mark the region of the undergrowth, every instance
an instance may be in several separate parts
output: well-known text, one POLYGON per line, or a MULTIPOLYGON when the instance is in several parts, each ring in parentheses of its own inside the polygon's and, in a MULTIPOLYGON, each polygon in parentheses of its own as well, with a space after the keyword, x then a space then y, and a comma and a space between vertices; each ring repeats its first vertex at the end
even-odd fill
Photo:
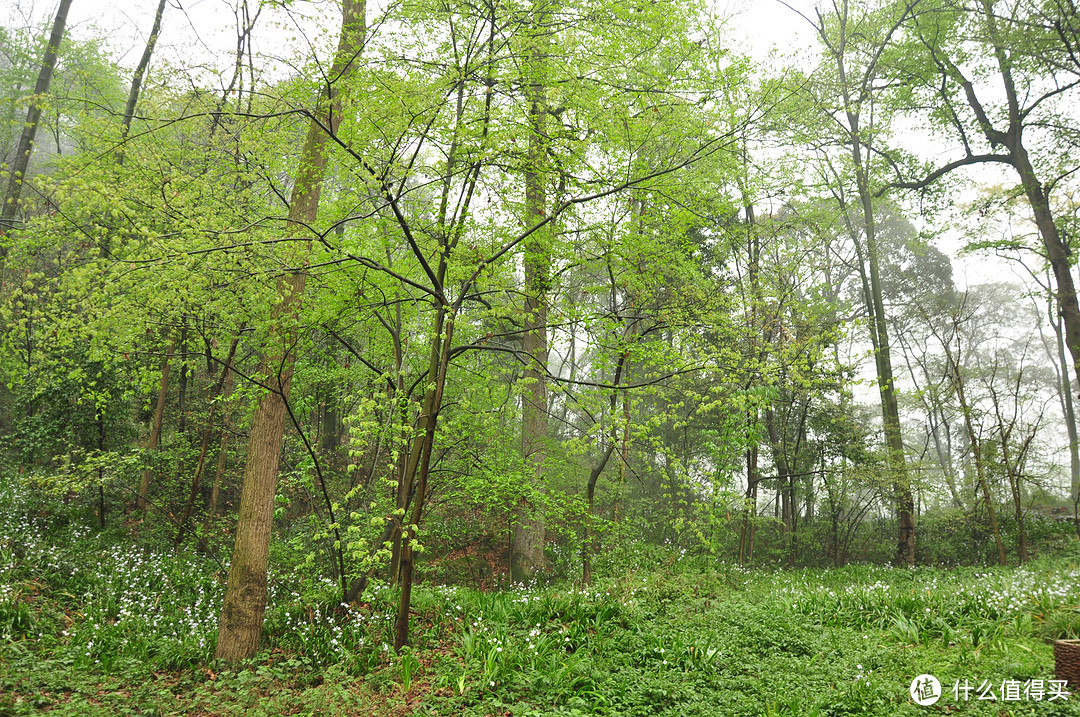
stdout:
POLYGON ((646 561, 629 559, 590 588, 559 584, 485 592, 462 587, 420 586, 414 591, 411 647, 397 654, 390 646, 396 596, 393 589, 374 584, 355 605, 341 605, 337 583, 285 565, 274 566, 261 654, 247 665, 227 666, 213 662, 215 632, 224 586, 224 565, 202 555, 133 547, 129 527, 102 534, 76 520, 49 523, 9 488, 0 531, 0 715, 189 714, 213 715, 290 714, 578 715, 916 715, 931 710, 978 715, 1080 715, 1080 699, 981 699, 952 690, 963 683, 1045 685, 1054 678, 1051 640, 1080 632, 1080 559, 1061 557, 1016 568, 901 569, 855 566, 834 570, 746 570, 730 564, 668 561, 666 569, 640 569, 646 561), (914 676, 935 674, 944 692, 936 708, 917 707, 907 691, 914 676))

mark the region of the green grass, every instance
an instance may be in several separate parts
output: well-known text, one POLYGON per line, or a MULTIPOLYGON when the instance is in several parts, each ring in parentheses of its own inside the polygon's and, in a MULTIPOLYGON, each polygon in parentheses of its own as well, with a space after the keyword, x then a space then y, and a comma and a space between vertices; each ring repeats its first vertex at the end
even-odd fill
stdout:
POLYGON ((955 713, 977 715, 1080 715, 1080 700, 959 701, 951 693, 955 682, 1052 680, 1052 638, 1076 635, 1080 622, 1080 559, 1063 557, 1018 568, 896 569, 856 566, 835 570, 746 570, 724 564, 621 570, 586 591, 567 584, 484 593, 457 587, 419 586, 415 592, 411 648, 399 655, 389 648, 395 601, 393 589, 375 585, 357 606, 340 606, 333 582, 298 571, 274 570, 261 655, 242 669, 227 669, 211 660, 224 580, 219 566, 207 558, 123 547, 123 534, 99 535, 75 522, 59 526, 9 510, 0 528, 0 716, 29 714, 88 715, 426 714, 431 715, 907 715, 955 713), (911 679, 925 672, 939 677, 945 693, 936 707, 918 707, 907 695, 911 679))

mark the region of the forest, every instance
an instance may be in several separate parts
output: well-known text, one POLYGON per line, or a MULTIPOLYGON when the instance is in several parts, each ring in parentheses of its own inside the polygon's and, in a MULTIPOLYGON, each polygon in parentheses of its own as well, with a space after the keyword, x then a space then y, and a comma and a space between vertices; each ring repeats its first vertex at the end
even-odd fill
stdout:
POLYGON ((12 1, 0 24, 0 714, 708 715, 1080 714, 1080 642, 1070 684, 1055 661, 1055 640, 1080 640, 1080 309, 1073 252, 1080 222, 1080 10, 1073 0, 763 0, 740 6, 691 0, 246 0, 130 2, 117 26, 109 3, 12 1), (747 39, 766 32, 738 9, 766 7, 807 42, 760 51, 747 39), (915 686, 932 674, 939 683, 932 708, 915 686))

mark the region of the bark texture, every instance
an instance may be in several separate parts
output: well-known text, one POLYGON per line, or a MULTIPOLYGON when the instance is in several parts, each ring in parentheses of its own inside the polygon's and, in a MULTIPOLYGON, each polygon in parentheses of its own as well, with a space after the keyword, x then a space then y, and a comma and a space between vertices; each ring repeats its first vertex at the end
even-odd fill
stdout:
MULTIPOLYGON (((524 272, 525 306, 523 348, 527 363, 521 394, 522 404, 522 451, 528 479, 534 482, 533 488, 543 491, 547 412, 547 391, 546 376, 549 351, 547 337, 547 307, 550 272, 549 224, 532 235, 525 245, 523 266, 524 272)), ((527 223, 531 225, 545 219, 547 200, 545 167, 547 150, 546 63, 547 45, 543 28, 547 12, 544 0, 538 0, 532 7, 534 25, 526 52, 526 90, 530 131, 527 166, 525 173, 525 207, 527 223)), ((533 505, 523 497, 515 508, 513 536, 511 550, 511 577, 515 582, 528 580, 544 566, 545 520, 540 506, 533 505)))

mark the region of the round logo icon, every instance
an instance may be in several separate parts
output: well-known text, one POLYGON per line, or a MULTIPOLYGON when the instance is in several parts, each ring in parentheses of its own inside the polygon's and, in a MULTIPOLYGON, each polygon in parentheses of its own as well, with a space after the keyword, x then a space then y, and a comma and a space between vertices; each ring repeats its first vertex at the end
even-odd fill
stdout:
POLYGON ((934 704, 941 698, 941 686, 937 678, 929 674, 923 674, 914 678, 911 683, 909 690, 912 700, 917 704, 921 706, 929 706, 934 704))

